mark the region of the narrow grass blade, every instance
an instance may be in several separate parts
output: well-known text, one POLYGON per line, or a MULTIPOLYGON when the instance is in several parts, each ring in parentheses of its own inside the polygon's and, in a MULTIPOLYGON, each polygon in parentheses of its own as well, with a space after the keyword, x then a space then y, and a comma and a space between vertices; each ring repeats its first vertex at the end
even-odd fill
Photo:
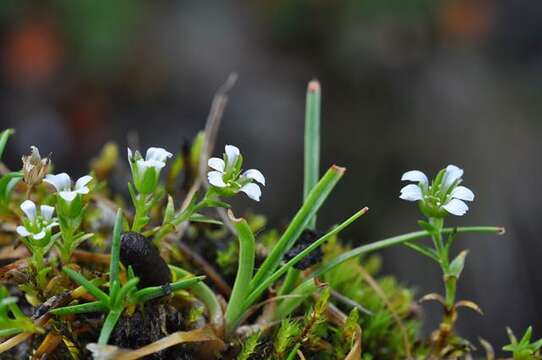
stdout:
POLYGON ((10 129, 12 128, 4 130, 0 134, 0 158, 1 160, 4 151, 9 137, 15 132, 14 129, 10 129))
POLYGON ((121 239, 121 235, 123 223, 123 216, 122 209, 119 208, 116 215, 113 233, 112 236, 111 254, 110 273, 110 282, 119 281, 120 244, 121 239))
MULTIPOLYGON (((319 178, 320 154, 320 112, 321 94, 320 85, 317 80, 312 80, 308 85, 306 98, 304 152, 304 199, 307 199, 311 190, 316 186, 319 178)), ((315 229, 316 219, 316 213, 309 221, 307 227, 311 229, 315 229)))
POLYGON ((226 334, 230 334, 234 329, 232 321, 240 317, 243 310, 242 305, 249 294, 250 290, 250 282, 253 274, 255 257, 255 241, 254 236, 247 222, 243 219, 234 218, 232 211, 228 211, 228 215, 237 233, 239 244, 239 253, 238 268, 232 292, 228 304, 225 315, 226 325, 226 334))
POLYGON ((101 312, 106 310, 108 308, 100 301, 96 301, 87 303, 69 306, 59 308, 51 310, 50 313, 61 316, 66 315, 83 313, 96 312, 101 312))
POLYGON ((116 324, 122 313, 122 311, 111 311, 107 316, 102 327, 98 341, 98 344, 105 345, 108 343, 110 336, 116 325, 116 324))
POLYGON ((345 169, 337 166, 332 166, 311 191, 303 204, 281 237, 257 272, 250 284, 252 290, 273 273, 280 263, 285 252, 289 250, 293 245, 310 220, 317 212, 329 195, 344 173, 345 169))
MULTIPOLYGON (((320 119, 321 91, 319 82, 315 79, 308 83, 306 99, 304 145, 304 201, 308 196, 310 191, 317 183, 319 178, 320 158, 320 119)), ((279 291, 279 296, 289 293, 297 283, 301 272, 297 269, 291 268, 288 272, 286 277, 279 291)), ((316 227, 316 213, 310 219, 307 225, 307 229, 314 230, 316 227)))
POLYGON ((105 305, 109 304, 109 297, 106 293, 101 290, 90 281, 85 278, 84 276, 69 268, 65 267, 64 266, 63 270, 72 280, 76 282, 83 287, 98 300, 105 305))
POLYGON ((186 279, 184 279, 173 283, 162 286, 158 286, 148 287, 135 292, 133 296, 137 303, 141 303, 147 301, 163 296, 167 295, 168 293, 177 291, 185 288, 190 287, 199 282, 203 280, 206 276, 199 276, 186 279))

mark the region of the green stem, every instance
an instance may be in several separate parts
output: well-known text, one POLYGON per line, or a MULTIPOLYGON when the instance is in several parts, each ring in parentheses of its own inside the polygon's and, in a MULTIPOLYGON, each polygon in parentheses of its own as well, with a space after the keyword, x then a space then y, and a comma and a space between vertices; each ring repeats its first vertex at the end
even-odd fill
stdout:
POLYGON ((70 262, 71 256, 71 245, 73 241, 73 230, 71 229, 61 229, 62 231, 62 243, 60 253, 61 251, 61 261, 63 264, 67 264, 70 262))
POLYGON ((225 315, 226 327, 226 338, 237 328, 236 319, 240 318, 243 311, 243 303, 249 294, 250 290, 250 281, 253 275, 255 256, 255 240, 248 224, 244 219, 233 218, 231 211, 229 215, 236 230, 239 243, 239 252, 238 269, 232 292, 227 306, 225 315))
POLYGON ((175 216, 171 223, 175 227, 169 226, 162 226, 158 232, 155 235, 153 240, 155 244, 159 244, 162 239, 174 231, 174 229, 180 225, 184 222, 189 220, 192 216, 194 214, 200 210, 207 206, 207 196, 205 196, 200 202, 193 206, 189 206, 184 210, 175 216))
POLYGON ((445 299, 446 307, 448 310, 452 308, 455 303, 456 292, 457 282, 457 277, 453 276, 448 276, 444 275, 445 291, 445 299))
POLYGON ((138 194, 136 203, 134 205, 135 209, 135 213, 132 226, 132 231, 136 232, 140 232, 143 227, 148 223, 148 219, 147 212, 148 212, 147 205, 147 196, 142 194, 138 194))

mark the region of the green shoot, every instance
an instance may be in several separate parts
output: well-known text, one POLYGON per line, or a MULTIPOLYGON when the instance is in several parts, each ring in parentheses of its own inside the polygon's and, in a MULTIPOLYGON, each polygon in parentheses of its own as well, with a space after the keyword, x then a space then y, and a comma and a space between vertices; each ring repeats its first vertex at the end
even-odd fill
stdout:
POLYGON ((511 343, 507 345, 502 348, 504 351, 511 352, 514 360, 530 360, 541 359, 540 354, 540 350, 542 347, 542 339, 531 343, 532 333, 532 327, 529 326, 521 340, 518 342, 511 329, 507 328, 508 335, 511 343))
POLYGON ((247 337, 242 346, 241 350, 238 355, 237 354, 236 360, 249 360, 254 353, 255 353, 256 349, 259 344, 259 341, 262 333, 260 332, 256 332, 247 337))
POLYGON ((137 304, 142 303, 178 290, 193 286, 205 277, 193 277, 185 279, 163 286, 149 287, 137 290, 138 278, 133 276, 132 272, 128 270, 128 280, 122 287, 120 284, 119 274, 120 266, 120 242, 123 220, 122 209, 118 209, 113 232, 110 269, 109 294, 107 294, 79 273, 66 267, 62 269, 73 281, 82 286, 98 300, 90 303, 81 304, 58 308, 51 311, 52 314, 59 315, 64 315, 100 311, 105 311, 107 315, 101 330, 98 342, 100 344, 107 344, 110 336, 127 303, 130 304, 137 304))
POLYGON ((22 332, 37 333, 44 333, 43 329, 33 323, 31 319, 25 316, 17 304, 17 298, 9 296, 8 290, 4 287, 0 285, 0 338, 15 335, 22 332))

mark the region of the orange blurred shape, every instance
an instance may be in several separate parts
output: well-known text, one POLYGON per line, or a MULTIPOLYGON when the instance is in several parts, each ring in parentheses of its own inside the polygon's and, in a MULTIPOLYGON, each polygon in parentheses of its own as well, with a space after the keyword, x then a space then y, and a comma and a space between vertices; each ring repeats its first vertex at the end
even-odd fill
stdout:
POLYGON ((491 7, 488 0, 448 0, 443 5, 440 19, 444 34, 446 36, 452 40, 456 40, 468 42, 476 42, 482 40, 489 31, 492 14, 491 7))
POLYGON ((36 18, 22 22, 12 34, 8 35, 4 50, 4 69, 9 79, 18 85, 36 85, 48 79, 55 73, 59 66, 62 52, 62 45, 59 37, 53 27, 51 21, 44 18, 36 18))

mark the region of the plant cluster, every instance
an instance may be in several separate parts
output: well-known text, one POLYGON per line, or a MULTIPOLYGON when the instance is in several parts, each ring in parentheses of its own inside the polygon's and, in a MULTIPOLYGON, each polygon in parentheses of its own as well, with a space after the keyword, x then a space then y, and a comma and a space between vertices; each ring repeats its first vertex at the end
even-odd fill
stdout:
MULTIPOLYGON (((24 156, 21 171, 5 172, 0 179, 0 213, 12 240, 4 245, 16 259, 0 269, 0 281, 9 286, 0 288, 0 353, 10 354, 15 346, 27 347, 34 355, 64 358, 133 359, 147 356, 160 359, 190 354, 196 358, 279 359, 350 359, 457 358, 471 351, 455 330, 459 307, 481 310, 473 301, 457 300, 457 283, 465 266, 466 250, 454 255, 452 245, 464 233, 502 234, 503 228, 490 226, 444 227, 448 215, 464 216, 475 193, 463 185, 463 170, 452 164, 441 170, 431 182, 421 170, 407 171, 400 180, 414 182, 401 188, 400 199, 416 202, 425 219, 418 222, 421 230, 350 248, 342 244, 338 234, 368 212, 366 206, 327 230, 318 227, 317 214, 345 173, 345 169, 334 164, 320 177, 320 113, 321 91, 318 81, 310 81, 307 91, 305 130, 304 185, 302 204, 284 230, 261 231, 266 221, 260 216, 236 217, 229 200, 240 193, 255 201, 265 200, 266 177, 259 169, 244 169, 245 158, 236 146, 226 144, 222 157, 211 157, 218 113, 214 107, 205 131, 175 154, 160 147, 149 147, 143 156, 138 150, 127 149, 131 179, 126 179, 131 206, 127 205, 121 194, 113 194, 107 183, 119 164, 117 146, 110 143, 93 163, 91 173, 73 182, 67 173, 50 174, 53 158, 42 158, 37 147, 32 147, 30 155, 24 156), (443 274, 444 296, 433 292, 421 300, 436 300, 443 304, 443 319, 429 339, 420 339, 420 309, 411 290, 400 285, 392 276, 379 276, 380 258, 366 255, 396 245, 404 245, 435 261, 443 274), (19 295, 24 310, 17 306, 17 299, 7 292, 19 295), (160 180, 170 161, 165 181, 160 180), (429 245, 421 241, 426 238, 433 240, 429 245)), ((530 329, 523 339, 504 348, 519 359, 538 355, 540 342, 530 344, 530 329)), ((0 135, 0 157, 13 131, 7 129, 0 135)), ((215 100, 224 101, 225 93, 220 93, 215 100)))

